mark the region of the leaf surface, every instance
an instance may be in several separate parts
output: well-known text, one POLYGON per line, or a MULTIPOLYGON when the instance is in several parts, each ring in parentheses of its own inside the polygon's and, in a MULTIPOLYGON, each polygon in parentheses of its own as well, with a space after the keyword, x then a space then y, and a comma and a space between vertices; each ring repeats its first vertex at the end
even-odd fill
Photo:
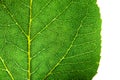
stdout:
POLYGON ((96 0, 0 0, 0 80, 91 80, 95 74, 96 74, 99 63, 100 58, 101 38, 100 34, 101 28, 101 21, 99 11, 99 9, 96 4, 96 0))

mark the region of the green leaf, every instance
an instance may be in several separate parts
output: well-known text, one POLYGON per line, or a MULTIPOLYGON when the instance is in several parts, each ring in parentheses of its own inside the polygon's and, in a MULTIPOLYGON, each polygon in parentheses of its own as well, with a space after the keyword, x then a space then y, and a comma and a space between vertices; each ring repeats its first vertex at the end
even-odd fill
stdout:
POLYGON ((91 80, 95 74, 96 74, 99 63, 100 58, 101 38, 100 34, 101 28, 101 21, 99 11, 99 9, 96 4, 96 0, 0 0, 0 80, 91 80))

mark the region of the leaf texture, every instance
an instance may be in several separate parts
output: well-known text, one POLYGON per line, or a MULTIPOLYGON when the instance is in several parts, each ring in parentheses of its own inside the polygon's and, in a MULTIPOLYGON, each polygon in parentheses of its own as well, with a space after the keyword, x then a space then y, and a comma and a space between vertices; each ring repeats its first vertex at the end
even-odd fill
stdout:
POLYGON ((97 7, 96 0, 0 0, 0 80, 92 80, 93 76, 96 74, 99 63, 100 58, 101 38, 100 34, 101 28, 101 21, 100 17, 99 8, 97 7))

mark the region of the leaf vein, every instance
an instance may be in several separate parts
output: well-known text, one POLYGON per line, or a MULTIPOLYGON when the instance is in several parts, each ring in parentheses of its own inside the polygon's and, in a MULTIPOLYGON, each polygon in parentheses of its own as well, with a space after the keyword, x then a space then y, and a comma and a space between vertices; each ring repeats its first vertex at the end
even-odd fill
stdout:
POLYGON ((16 44, 12 43, 14 42, 7 41, 6 42, 11 44, 21 51, 25 53, 27 53, 27 51, 21 48, 16 44))
POLYGON ((53 74, 60 73, 58 74, 68 73, 81 72, 85 72, 87 70, 94 69, 92 67, 90 68, 79 70, 74 70, 61 72, 60 71, 52 73, 53 74))
POLYGON ((94 52, 94 50, 92 50, 90 51, 81 53, 81 54, 76 55, 64 58, 65 59, 70 59, 76 57, 83 55, 94 52))
POLYGON ((22 27, 17 21, 14 17, 13 15, 9 10, 6 5, 2 3, 3 8, 7 10, 8 13, 12 19, 18 27, 27 38, 27 34, 25 32, 22 27))
POLYGON ((15 61, 16 66, 22 70, 23 71, 27 72, 27 70, 25 69, 19 64, 15 61))
POLYGON ((61 15, 69 8, 73 1, 72 1, 68 4, 70 5, 67 5, 61 13, 60 13, 55 17, 46 25, 45 26, 44 28, 43 28, 34 35, 31 40, 32 41, 40 34, 46 29, 55 21, 56 21, 59 16, 61 15))
POLYGON ((86 17, 86 14, 85 17, 81 20, 80 25, 78 28, 76 33, 69 47, 66 51, 62 58, 57 62, 55 66, 51 69, 43 79, 44 80, 48 78, 48 76, 52 74, 52 73, 56 68, 56 67, 60 66, 59 65, 65 58, 71 49, 79 33, 79 31, 82 26, 83 21, 86 17))
POLYGON ((50 3, 50 2, 54 0, 49 0, 41 9, 33 18, 34 19, 47 7, 50 3))
POLYGON ((29 1, 29 7, 30 5, 29 12, 29 22, 28 29, 27 42, 27 50, 28 48, 27 57, 27 71, 28 69, 27 76, 28 80, 31 80, 31 40, 30 42, 31 38, 31 33, 32 19, 32 5, 33 3, 32 2, 34 1, 30 0, 29 1))
POLYGON ((67 63, 59 64, 63 66, 65 65, 69 65, 78 64, 82 64, 90 62, 91 61, 82 61, 84 62, 72 63, 67 63))
POLYGON ((8 74, 12 80, 14 80, 14 78, 12 74, 5 63, 2 57, 0 55, 0 59, 5 68, 5 70, 8 74))

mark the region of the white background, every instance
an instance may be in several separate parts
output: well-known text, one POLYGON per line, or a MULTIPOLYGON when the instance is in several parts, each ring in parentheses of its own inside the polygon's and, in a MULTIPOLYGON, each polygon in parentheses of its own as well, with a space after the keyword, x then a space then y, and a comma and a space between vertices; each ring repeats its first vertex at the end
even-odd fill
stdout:
POLYGON ((92 79, 95 80, 120 80, 120 0, 98 0, 98 2, 97 2, 100 8, 101 15, 102 19, 102 33, 101 31, 102 39, 102 45, 101 60, 100 65, 98 70, 98 74, 92 79))

